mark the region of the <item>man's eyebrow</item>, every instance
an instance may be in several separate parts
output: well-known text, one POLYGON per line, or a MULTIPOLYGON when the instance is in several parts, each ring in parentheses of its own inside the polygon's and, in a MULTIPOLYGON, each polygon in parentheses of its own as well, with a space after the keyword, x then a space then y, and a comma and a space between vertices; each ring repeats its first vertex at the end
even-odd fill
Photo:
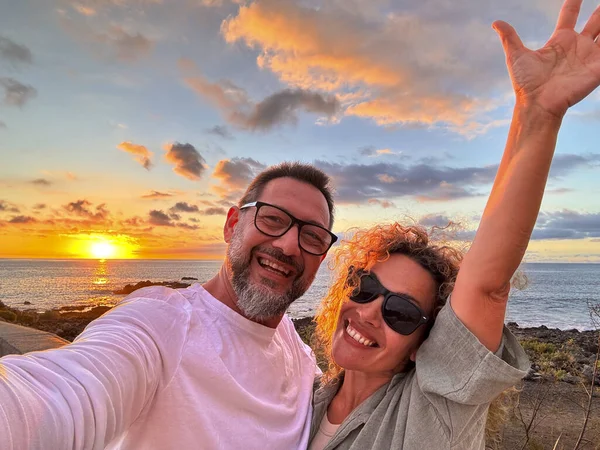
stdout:
POLYGON ((290 213, 286 208, 274 204, 273 206, 275 206, 280 209, 282 210, 292 217, 305 223, 315 225, 328 230, 328 226, 321 224, 314 220, 306 220, 297 218, 294 214, 290 213))

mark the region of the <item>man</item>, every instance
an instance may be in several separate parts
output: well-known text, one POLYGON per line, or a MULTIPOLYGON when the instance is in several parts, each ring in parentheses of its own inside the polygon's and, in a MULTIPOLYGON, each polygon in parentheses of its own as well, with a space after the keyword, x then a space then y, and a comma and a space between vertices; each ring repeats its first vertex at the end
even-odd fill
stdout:
POLYGON ((179 290, 153 286, 135 292, 114 309, 90 324, 74 343, 60 349, 0 359, 0 449, 169 449, 306 448, 308 439, 315 360, 310 348, 303 344, 284 310, 307 290, 335 237, 330 231, 333 220, 333 204, 328 177, 310 165, 284 163, 267 169, 252 182, 238 206, 229 210, 223 233, 228 246, 226 260, 218 274, 205 284, 179 290))

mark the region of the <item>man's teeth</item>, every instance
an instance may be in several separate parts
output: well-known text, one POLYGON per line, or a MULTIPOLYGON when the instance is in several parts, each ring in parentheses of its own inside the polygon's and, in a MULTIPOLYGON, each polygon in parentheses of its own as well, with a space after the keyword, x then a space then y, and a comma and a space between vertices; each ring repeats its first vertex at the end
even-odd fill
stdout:
POLYGON ((363 336, 356 330, 349 325, 348 325, 346 329, 346 332, 356 341, 365 346, 370 347, 376 345, 375 341, 370 341, 372 340, 367 339, 363 336))
POLYGON ((261 265, 270 267, 271 268, 277 271, 282 273, 286 276, 290 275, 290 271, 279 265, 266 259, 260 258, 259 261, 261 265))

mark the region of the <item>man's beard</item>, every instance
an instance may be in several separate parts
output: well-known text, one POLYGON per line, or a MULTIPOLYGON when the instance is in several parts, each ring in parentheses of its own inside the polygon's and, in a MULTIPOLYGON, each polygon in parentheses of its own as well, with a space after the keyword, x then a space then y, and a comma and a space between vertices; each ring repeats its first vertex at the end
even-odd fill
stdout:
POLYGON ((259 322, 283 315, 291 303, 303 295, 312 283, 314 276, 309 279, 301 279, 305 268, 292 258, 284 254, 278 248, 258 246, 252 249, 249 254, 245 255, 242 245, 243 239, 243 233, 238 230, 232 237, 227 252, 227 262, 231 275, 231 281, 233 289, 237 297, 237 305, 241 312, 246 318, 259 322), (273 290, 277 284, 270 279, 264 278, 257 282, 250 279, 250 263, 256 250, 280 262, 293 267, 296 274, 291 287, 285 293, 280 293, 273 290))

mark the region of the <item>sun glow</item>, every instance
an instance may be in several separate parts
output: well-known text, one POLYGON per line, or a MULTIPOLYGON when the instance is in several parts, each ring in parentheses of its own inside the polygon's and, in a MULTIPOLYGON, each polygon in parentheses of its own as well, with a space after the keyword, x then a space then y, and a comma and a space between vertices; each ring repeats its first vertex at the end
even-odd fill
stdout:
POLYGON ((113 258, 117 252, 116 247, 112 244, 108 242, 96 242, 91 244, 90 249, 91 254, 94 258, 103 259, 113 258))
POLYGON ((104 260, 109 259, 128 259, 135 258, 139 247, 137 240, 127 235, 123 234, 93 233, 75 233, 77 234, 62 235, 62 237, 69 239, 68 250, 72 257, 79 258, 104 260))

